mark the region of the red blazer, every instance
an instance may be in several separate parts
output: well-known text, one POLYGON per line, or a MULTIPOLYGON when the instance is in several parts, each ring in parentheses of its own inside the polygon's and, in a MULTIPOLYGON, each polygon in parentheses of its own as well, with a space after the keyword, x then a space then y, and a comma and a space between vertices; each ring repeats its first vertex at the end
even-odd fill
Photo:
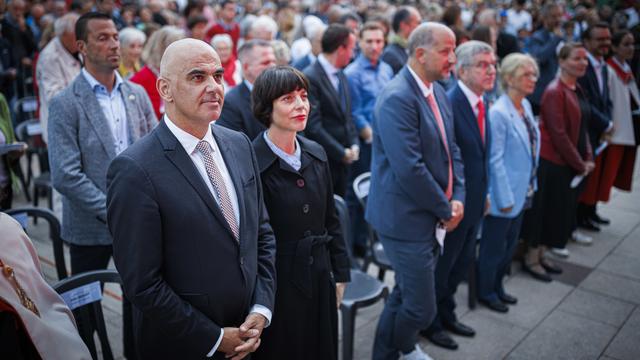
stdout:
POLYGON ((585 162, 592 160, 592 152, 590 143, 586 135, 586 153, 583 158, 578 151, 577 146, 581 123, 581 115, 577 94, 557 78, 548 85, 543 95, 541 102, 540 122, 541 144, 540 156, 544 159, 559 165, 567 165, 579 173, 584 173, 586 169, 585 162))
POLYGON ((144 88, 150 99, 155 113, 158 120, 162 119, 163 110, 161 113, 162 100, 156 88, 156 83, 157 77, 153 71, 147 66, 144 66, 142 69, 130 78, 132 82, 140 85, 144 88))

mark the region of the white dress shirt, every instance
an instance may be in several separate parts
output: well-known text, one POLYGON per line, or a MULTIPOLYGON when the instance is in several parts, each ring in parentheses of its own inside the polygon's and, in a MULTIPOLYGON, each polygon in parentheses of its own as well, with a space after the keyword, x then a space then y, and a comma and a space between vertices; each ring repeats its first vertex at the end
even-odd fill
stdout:
MULTIPOLYGON (((410 73, 413 77, 417 83, 424 97, 426 98, 432 94, 433 92, 433 84, 429 82, 429 85, 425 84, 423 80, 415 73, 411 67, 412 66, 407 66, 408 69, 410 73)), ((437 100, 436 103, 437 105, 437 100)), ((439 109, 439 104, 438 107, 439 109)))
POLYGON ((117 71, 114 71, 115 75, 115 84, 109 94, 105 86, 99 82, 84 68, 80 71, 88 82, 94 93, 107 121, 113 137, 113 142, 117 156, 129 146, 128 129, 128 122, 125 104, 121 92, 121 87, 123 82, 122 78, 117 71))
POLYGON ((591 53, 587 52, 587 56, 589 61, 593 67, 597 78, 600 93, 603 94, 604 86, 603 88, 605 79, 603 79, 602 74, 602 67, 607 66, 603 59, 601 60, 596 59, 591 53))
MULTIPOLYGON (((202 140, 208 142, 212 149, 212 156, 222 176, 231 201, 238 226, 240 228, 240 220, 238 197, 231 177, 211 130, 207 131, 203 139, 199 139, 181 129, 171 121, 165 113, 164 120, 170 132, 175 136, 189 156, 212 195, 219 205, 219 200, 207 173, 203 157, 196 148, 197 144, 202 140)), ((267 319, 266 326, 270 324, 272 313, 267 307, 259 304, 254 304, 249 313, 257 313, 262 315, 267 319)), ((221 328, 219 337, 211 350, 206 356, 211 358, 221 343, 225 331, 221 328)))
POLYGON ((477 120, 479 110, 478 107, 478 102, 482 100, 482 96, 479 96, 465 85, 461 80, 458 80, 458 84, 469 102, 470 105, 473 111, 476 118, 477 120))

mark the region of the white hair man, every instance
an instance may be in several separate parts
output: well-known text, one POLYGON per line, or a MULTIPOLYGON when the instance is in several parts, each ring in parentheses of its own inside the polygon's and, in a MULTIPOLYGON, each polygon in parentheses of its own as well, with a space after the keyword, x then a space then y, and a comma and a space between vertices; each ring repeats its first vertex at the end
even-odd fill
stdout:
POLYGON ((78 57, 78 53, 76 45, 75 29, 75 25, 79 15, 72 12, 57 19, 54 23, 55 38, 43 49, 38 59, 36 67, 36 79, 39 89, 40 120, 43 131, 43 138, 46 143, 47 140, 48 103, 57 93, 63 89, 79 74, 81 67, 78 57))

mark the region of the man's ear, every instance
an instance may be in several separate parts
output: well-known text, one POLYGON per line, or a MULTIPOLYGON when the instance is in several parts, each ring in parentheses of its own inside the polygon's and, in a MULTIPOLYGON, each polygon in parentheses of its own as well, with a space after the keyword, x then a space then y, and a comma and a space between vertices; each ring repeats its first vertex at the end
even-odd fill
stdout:
POLYGON ((161 98, 166 102, 173 102, 173 98, 170 89, 170 85, 169 80, 161 76, 157 78, 156 84, 156 88, 161 98))

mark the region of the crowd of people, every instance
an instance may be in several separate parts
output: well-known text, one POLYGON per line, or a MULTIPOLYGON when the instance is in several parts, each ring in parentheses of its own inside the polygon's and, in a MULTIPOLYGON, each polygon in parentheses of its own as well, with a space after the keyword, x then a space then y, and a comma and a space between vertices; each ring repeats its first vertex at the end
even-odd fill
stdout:
MULTIPOLYGON (((455 350, 459 346, 450 334, 472 337, 479 331, 457 320, 455 291, 474 266, 478 301, 493 311, 506 314, 519 300, 503 284, 521 239, 523 245, 522 268, 535 279, 548 282, 563 271, 560 259, 570 257, 570 242, 587 247, 595 241, 590 234, 615 221, 599 214, 597 204, 608 201, 613 187, 630 192, 640 134, 640 95, 636 79, 640 76, 640 2, 622 1, 596 5, 593 0, 553 1, 523 0, 487 2, 438 1, 264 2, 253 0, 194 1, 10 0, 2 4, 0 51, 0 210, 11 209, 23 147, 7 147, 17 141, 14 129, 23 119, 20 99, 35 95, 43 145, 47 149, 55 211, 61 220, 62 237, 69 246, 72 274, 106 268, 112 258, 123 280, 123 352, 126 358, 180 358, 337 359, 338 339, 337 309, 350 280, 351 257, 368 256, 372 233, 382 245, 395 273, 395 284, 377 324, 373 359, 431 359, 417 344, 421 335, 437 346, 455 350), (351 233, 342 233, 333 194, 345 198, 349 208, 351 233), (352 187, 355 178, 370 174, 370 185, 365 207, 352 187)), ((59 298, 36 280, 16 287, 18 277, 33 278, 39 262, 9 254, 0 255, 0 265, 18 269, 5 288, 15 290, 23 303, 0 301, 0 309, 22 319, 47 310, 64 317, 59 298)), ((49 343, 18 333, 20 352, 48 356, 49 343)), ((67 319, 56 334, 82 357, 86 356, 67 319)), ((0 225, 11 231, 14 247, 29 239, 0 213, 0 225)), ((47 322, 25 321, 27 333, 47 322)))

